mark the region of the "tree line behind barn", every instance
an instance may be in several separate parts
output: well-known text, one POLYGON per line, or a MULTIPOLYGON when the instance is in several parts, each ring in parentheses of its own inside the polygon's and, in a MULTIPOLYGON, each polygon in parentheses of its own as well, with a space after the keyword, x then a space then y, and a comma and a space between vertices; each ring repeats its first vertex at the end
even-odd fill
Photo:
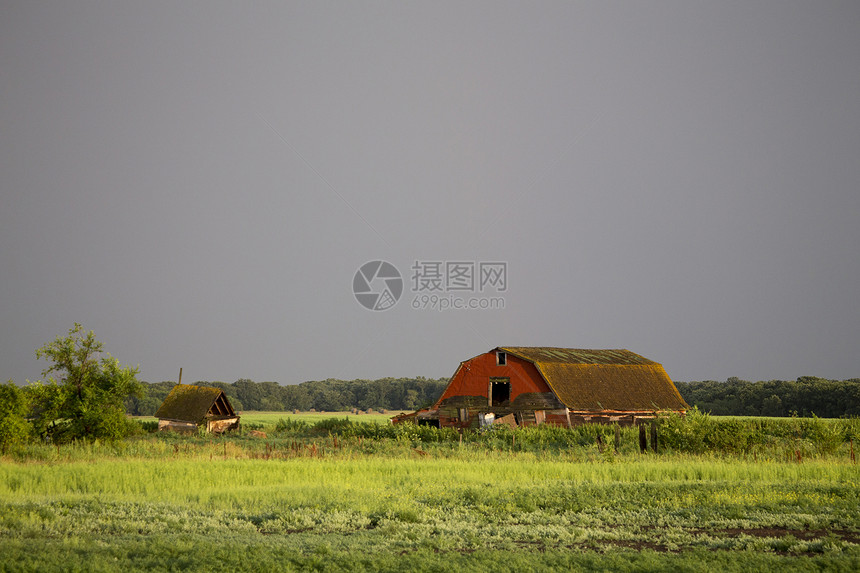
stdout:
POLYGON ((814 416, 825 418, 860 417, 860 378, 844 380, 832 380, 804 375, 793 381, 776 380, 752 382, 733 377, 724 382, 715 381, 677 382, 676 387, 689 404, 697 406, 701 411, 719 415, 784 417, 796 415, 802 417, 814 416))
MULTIPOLYGON (((412 410, 431 406, 439 399, 450 379, 431 379, 416 377, 350 380, 332 379, 290 385, 241 379, 232 383, 200 381, 193 384, 220 388, 224 391, 236 411, 260 410, 267 411, 317 410, 322 411, 347 411, 353 408, 381 410, 412 410)), ((791 381, 775 380, 755 382, 732 378, 725 381, 706 381, 674 382, 680 394, 688 405, 716 415, 792 416, 796 411, 798 416, 839 417, 860 416, 860 379, 834 380, 811 377, 802 377, 791 381)), ((143 382, 146 392, 143 398, 132 397, 126 401, 127 413, 134 415, 153 415, 175 385, 175 380, 153 383, 143 382)))
MULTIPOLYGON (((240 379, 232 383, 197 381, 194 385, 218 388, 223 390, 235 411, 310 411, 346 411, 356 408, 363 410, 412 410, 433 404, 448 384, 448 378, 433 379, 415 377, 411 378, 385 378, 373 380, 360 379, 350 380, 331 379, 288 385, 282 385, 276 382, 255 382, 248 379, 240 379)), ((156 412, 175 385, 175 380, 153 383, 143 382, 146 392, 144 398, 132 397, 126 401, 127 412, 132 415, 151 416, 156 412)))

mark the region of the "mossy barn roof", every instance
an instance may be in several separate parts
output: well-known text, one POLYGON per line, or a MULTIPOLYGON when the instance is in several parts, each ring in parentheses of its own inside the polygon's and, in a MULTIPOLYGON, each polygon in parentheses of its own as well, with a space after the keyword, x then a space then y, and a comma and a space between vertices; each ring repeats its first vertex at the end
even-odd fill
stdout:
POLYGON ((222 418, 235 417, 236 415, 223 390, 217 388, 193 385, 177 384, 172 389, 155 415, 155 418, 187 422, 200 423, 207 418, 222 418))
POLYGON ((681 411, 689 408, 666 372, 662 365, 625 349, 611 349, 603 350, 536 347, 499 347, 498 349, 532 363, 562 403, 574 411, 647 411, 662 410, 681 411))

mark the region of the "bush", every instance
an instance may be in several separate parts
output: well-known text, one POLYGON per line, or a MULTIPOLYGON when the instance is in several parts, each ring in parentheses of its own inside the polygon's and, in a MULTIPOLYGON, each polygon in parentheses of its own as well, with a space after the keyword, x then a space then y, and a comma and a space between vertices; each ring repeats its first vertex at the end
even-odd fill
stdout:
POLYGON ((661 446, 675 451, 698 454, 709 452, 734 453, 746 453, 764 448, 774 448, 811 454, 828 455, 833 454, 845 443, 855 438, 860 428, 860 420, 854 419, 825 420, 816 417, 808 418, 725 418, 713 417, 694 408, 685 416, 671 415, 658 419, 661 446))
POLYGON ((23 390, 10 381, 0 387, 0 451, 5 454, 10 447, 22 443, 28 439, 31 427, 25 418, 27 406, 23 390))
POLYGON ((158 428, 159 422, 150 420, 148 421, 137 421, 141 429, 144 433, 154 433, 158 432, 158 428))
POLYGON ((294 435, 303 433, 309 428, 309 424, 305 421, 280 418, 274 427, 274 432, 280 434, 292 434, 294 435))

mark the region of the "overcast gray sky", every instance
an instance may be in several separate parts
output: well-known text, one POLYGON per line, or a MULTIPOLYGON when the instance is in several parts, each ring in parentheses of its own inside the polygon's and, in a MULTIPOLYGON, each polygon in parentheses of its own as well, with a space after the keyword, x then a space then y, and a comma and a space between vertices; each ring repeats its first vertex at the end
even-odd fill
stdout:
POLYGON ((460 361, 499 345, 626 348, 662 363, 674 380, 860 377, 860 3, 823 1, 606 2, 588 2, 105 2, 0 2, 0 380, 40 379, 35 349, 81 322, 124 364, 140 365, 142 380, 196 380, 297 382, 331 377, 450 376, 460 361), (413 309, 422 294, 411 282, 415 262, 507 262, 507 290, 434 294, 502 297, 504 309, 448 310, 413 309), (394 308, 366 311, 352 294, 356 269, 370 260, 388 260, 403 274, 403 293, 394 308))

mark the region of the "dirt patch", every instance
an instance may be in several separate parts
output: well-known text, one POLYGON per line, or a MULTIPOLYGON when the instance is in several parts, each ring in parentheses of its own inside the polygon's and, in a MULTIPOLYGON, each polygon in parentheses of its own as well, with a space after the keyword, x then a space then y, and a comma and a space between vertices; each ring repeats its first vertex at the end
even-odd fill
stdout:
POLYGON ((670 549, 666 546, 661 544, 646 541, 632 540, 601 540, 600 543, 606 545, 612 545, 618 547, 630 548, 639 551, 646 549, 650 549, 656 552, 665 553, 677 553, 680 551, 676 549, 670 549))
MULTIPOLYGON (((782 528, 726 528, 714 530, 713 533, 732 537, 741 535, 745 535, 762 538, 780 538, 790 536, 805 541, 814 540, 830 536, 835 536, 843 541, 856 544, 860 543, 860 533, 851 531, 838 529, 832 530, 805 530, 782 528)), ((705 531, 699 530, 698 533, 705 533, 705 531)))

